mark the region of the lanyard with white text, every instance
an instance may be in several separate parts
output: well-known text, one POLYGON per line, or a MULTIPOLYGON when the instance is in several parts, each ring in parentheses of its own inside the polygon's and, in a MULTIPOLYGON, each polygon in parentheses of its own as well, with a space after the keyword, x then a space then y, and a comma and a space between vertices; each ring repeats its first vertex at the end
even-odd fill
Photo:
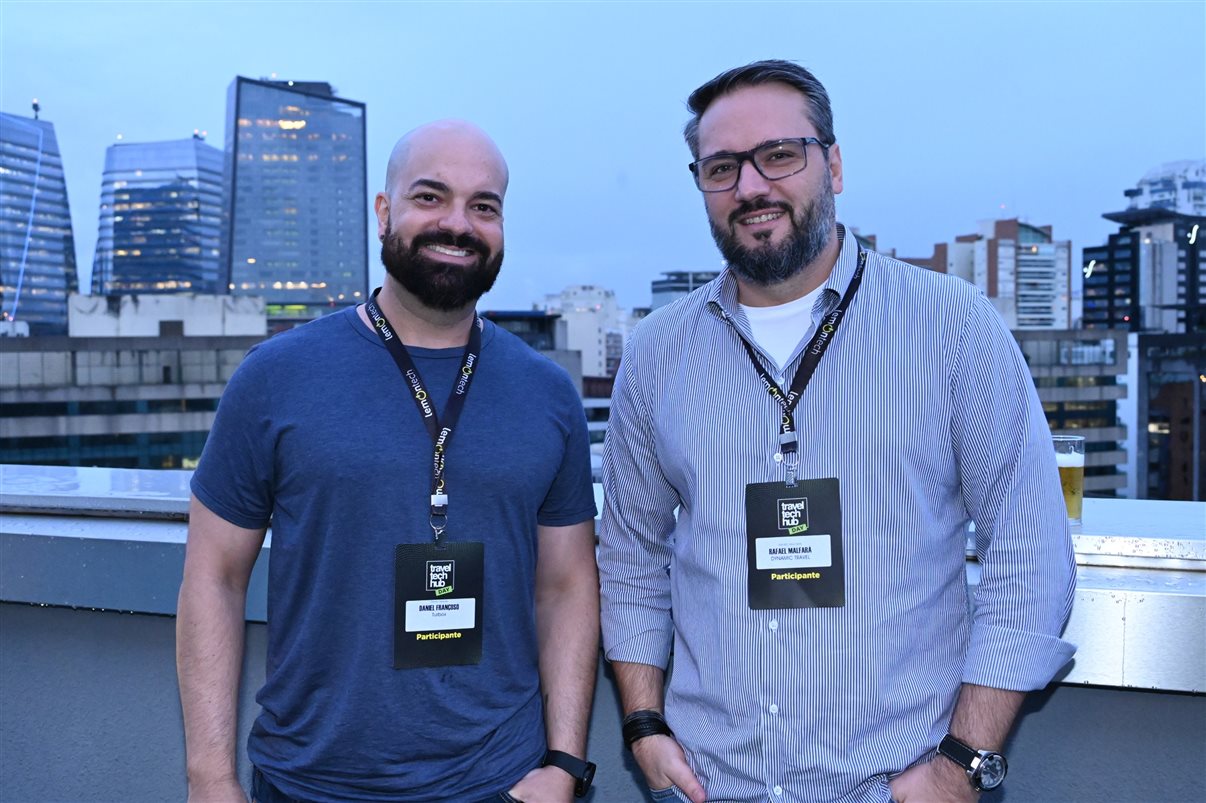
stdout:
POLYGON ((820 361, 833 339, 847 309, 859 287, 865 267, 867 254, 860 246, 858 253, 858 263, 854 274, 840 303, 824 318, 805 350, 803 358, 789 389, 786 395, 762 365, 750 343, 738 333, 739 338, 769 394, 783 409, 780 434, 780 452, 788 459, 789 485, 794 485, 794 474, 798 442, 793 416, 794 407, 808 384, 820 361))
POLYGON ((483 322, 476 315, 463 356, 460 371, 445 408, 444 424, 441 426, 435 407, 407 350, 375 302, 379 287, 365 304, 375 330, 402 373, 412 391, 412 395, 433 443, 430 525, 437 545, 447 526, 448 497, 445 482, 445 454, 451 439, 453 428, 459 419, 480 356, 483 322))

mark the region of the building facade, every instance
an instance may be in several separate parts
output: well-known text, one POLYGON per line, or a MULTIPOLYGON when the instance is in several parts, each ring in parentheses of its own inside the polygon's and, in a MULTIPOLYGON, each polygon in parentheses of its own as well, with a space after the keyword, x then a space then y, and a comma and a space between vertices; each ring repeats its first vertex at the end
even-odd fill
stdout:
POLYGON ((677 299, 686 295, 701 287, 714 279, 719 275, 719 271, 673 271, 662 273, 662 278, 653 280, 651 284, 651 308, 656 309, 666 305, 677 299))
POLYGON ((1133 332, 1206 333, 1206 275, 1201 268, 1206 260, 1206 217, 1189 215, 1159 207, 1129 209, 1104 215, 1105 219, 1120 223, 1119 231, 1109 236, 1106 244, 1083 249, 1084 297, 1083 325, 1087 328, 1121 328, 1133 332))
POLYGON ((1206 377, 1206 334, 1130 333, 1129 338, 1130 359, 1127 383, 1132 392, 1123 413, 1131 436, 1128 445, 1129 465, 1129 495, 1135 498, 1195 501, 1206 501, 1206 377))
POLYGON ((93 294, 226 293, 228 289, 220 283, 223 152, 205 143, 198 134, 189 139, 146 143, 119 143, 108 147, 102 183, 98 235, 92 275, 93 294))
POLYGON ((1127 428, 1120 419, 1119 401, 1128 397, 1126 379, 1128 360, 1126 332, 1118 331, 1052 330, 1048 331, 1017 331, 1013 333, 1029 367, 1052 434, 1082 435, 1085 439, 1085 495, 1098 497, 1114 497, 1127 488, 1127 428))
POLYGON ((1138 183, 1136 187, 1125 191, 1124 195, 1129 199, 1128 208, 1137 209, 1162 209, 1192 216, 1206 216, 1206 160, 1184 160, 1164 164, 1150 170, 1138 183))
POLYGON ((0 112, 0 282, 0 321, 26 322, 31 335, 65 334, 67 330, 67 296, 78 288, 75 246, 62 160, 53 124, 45 121, 0 112))
POLYGON ((1054 241, 1052 226, 1034 226, 1016 219, 981 222, 979 233, 959 236, 952 242, 936 244, 931 258, 903 258, 908 262, 940 272, 956 275, 975 285, 992 303, 1011 330, 1068 329, 1077 316, 1073 295, 1070 241, 1054 241))
POLYGON ((11 339, 0 352, 0 464, 99 466, 122 468, 193 468, 199 458, 224 387, 250 347, 263 340, 266 324, 262 301, 228 297, 145 296, 140 298, 72 296, 72 335, 11 339))
POLYGON ((618 306, 614 291, 593 285, 578 285, 565 288, 561 293, 546 295, 543 305, 545 311, 559 313, 566 326, 566 348, 582 352, 582 376, 587 377, 602 377, 615 375, 608 372, 609 366, 618 367, 618 359, 615 354, 615 337, 610 338, 612 358, 609 364, 609 334, 619 334, 621 344, 626 337, 628 326, 627 317, 618 306))
POLYGON ((364 104, 337 97, 330 84, 318 82, 268 81, 238 77, 229 88, 225 177, 227 204, 223 282, 232 295, 264 296, 271 328, 277 329, 362 302, 368 289, 368 202, 364 104))

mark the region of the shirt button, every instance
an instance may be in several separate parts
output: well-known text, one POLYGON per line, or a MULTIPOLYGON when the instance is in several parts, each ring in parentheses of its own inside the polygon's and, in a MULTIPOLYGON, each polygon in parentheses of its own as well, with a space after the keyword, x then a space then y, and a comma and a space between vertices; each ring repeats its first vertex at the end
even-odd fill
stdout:
POLYGON ((782 454, 778 452, 774 454, 773 458, 776 463, 782 462, 784 458, 782 454))
POLYGON ((773 631, 777 631, 779 624, 777 619, 772 619, 768 624, 769 629, 773 631))
POLYGON ((781 786, 777 785, 772 790, 776 796, 782 796, 783 790, 781 786))
POLYGON ((775 704, 771 704, 768 709, 771 714, 777 714, 779 711, 779 707, 775 704))

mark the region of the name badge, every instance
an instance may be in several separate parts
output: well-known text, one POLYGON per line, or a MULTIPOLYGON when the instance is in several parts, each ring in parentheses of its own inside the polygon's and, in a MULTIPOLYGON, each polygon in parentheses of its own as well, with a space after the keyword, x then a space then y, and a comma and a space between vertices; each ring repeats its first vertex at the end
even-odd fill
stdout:
POLYGON ((746 488, 747 546, 749 607, 753 610, 840 607, 844 605, 844 582, 839 485, 837 478, 801 480, 790 486, 781 482, 749 484, 746 488))
POLYGON ((447 542, 439 546, 431 543, 398 545, 395 554, 394 668, 399 669, 478 664, 481 660, 484 551, 483 543, 447 542))

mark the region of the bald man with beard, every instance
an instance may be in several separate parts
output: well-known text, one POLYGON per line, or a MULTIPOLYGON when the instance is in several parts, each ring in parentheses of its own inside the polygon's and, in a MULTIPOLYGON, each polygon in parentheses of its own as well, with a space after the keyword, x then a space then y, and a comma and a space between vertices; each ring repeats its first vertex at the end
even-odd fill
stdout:
POLYGON ((503 260, 503 204, 508 182, 507 164, 489 136, 468 122, 442 121, 411 131, 392 150, 384 189, 374 199, 386 279, 366 304, 324 317, 257 345, 230 380, 193 481, 187 554, 178 608, 177 651, 191 800, 246 801, 234 764, 246 584, 271 522, 266 679, 256 698, 262 708, 248 739, 253 801, 566 801, 586 793, 593 770, 584 755, 598 649, 598 605, 588 438, 582 404, 567 373, 476 313, 474 304, 493 284, 503 260))

